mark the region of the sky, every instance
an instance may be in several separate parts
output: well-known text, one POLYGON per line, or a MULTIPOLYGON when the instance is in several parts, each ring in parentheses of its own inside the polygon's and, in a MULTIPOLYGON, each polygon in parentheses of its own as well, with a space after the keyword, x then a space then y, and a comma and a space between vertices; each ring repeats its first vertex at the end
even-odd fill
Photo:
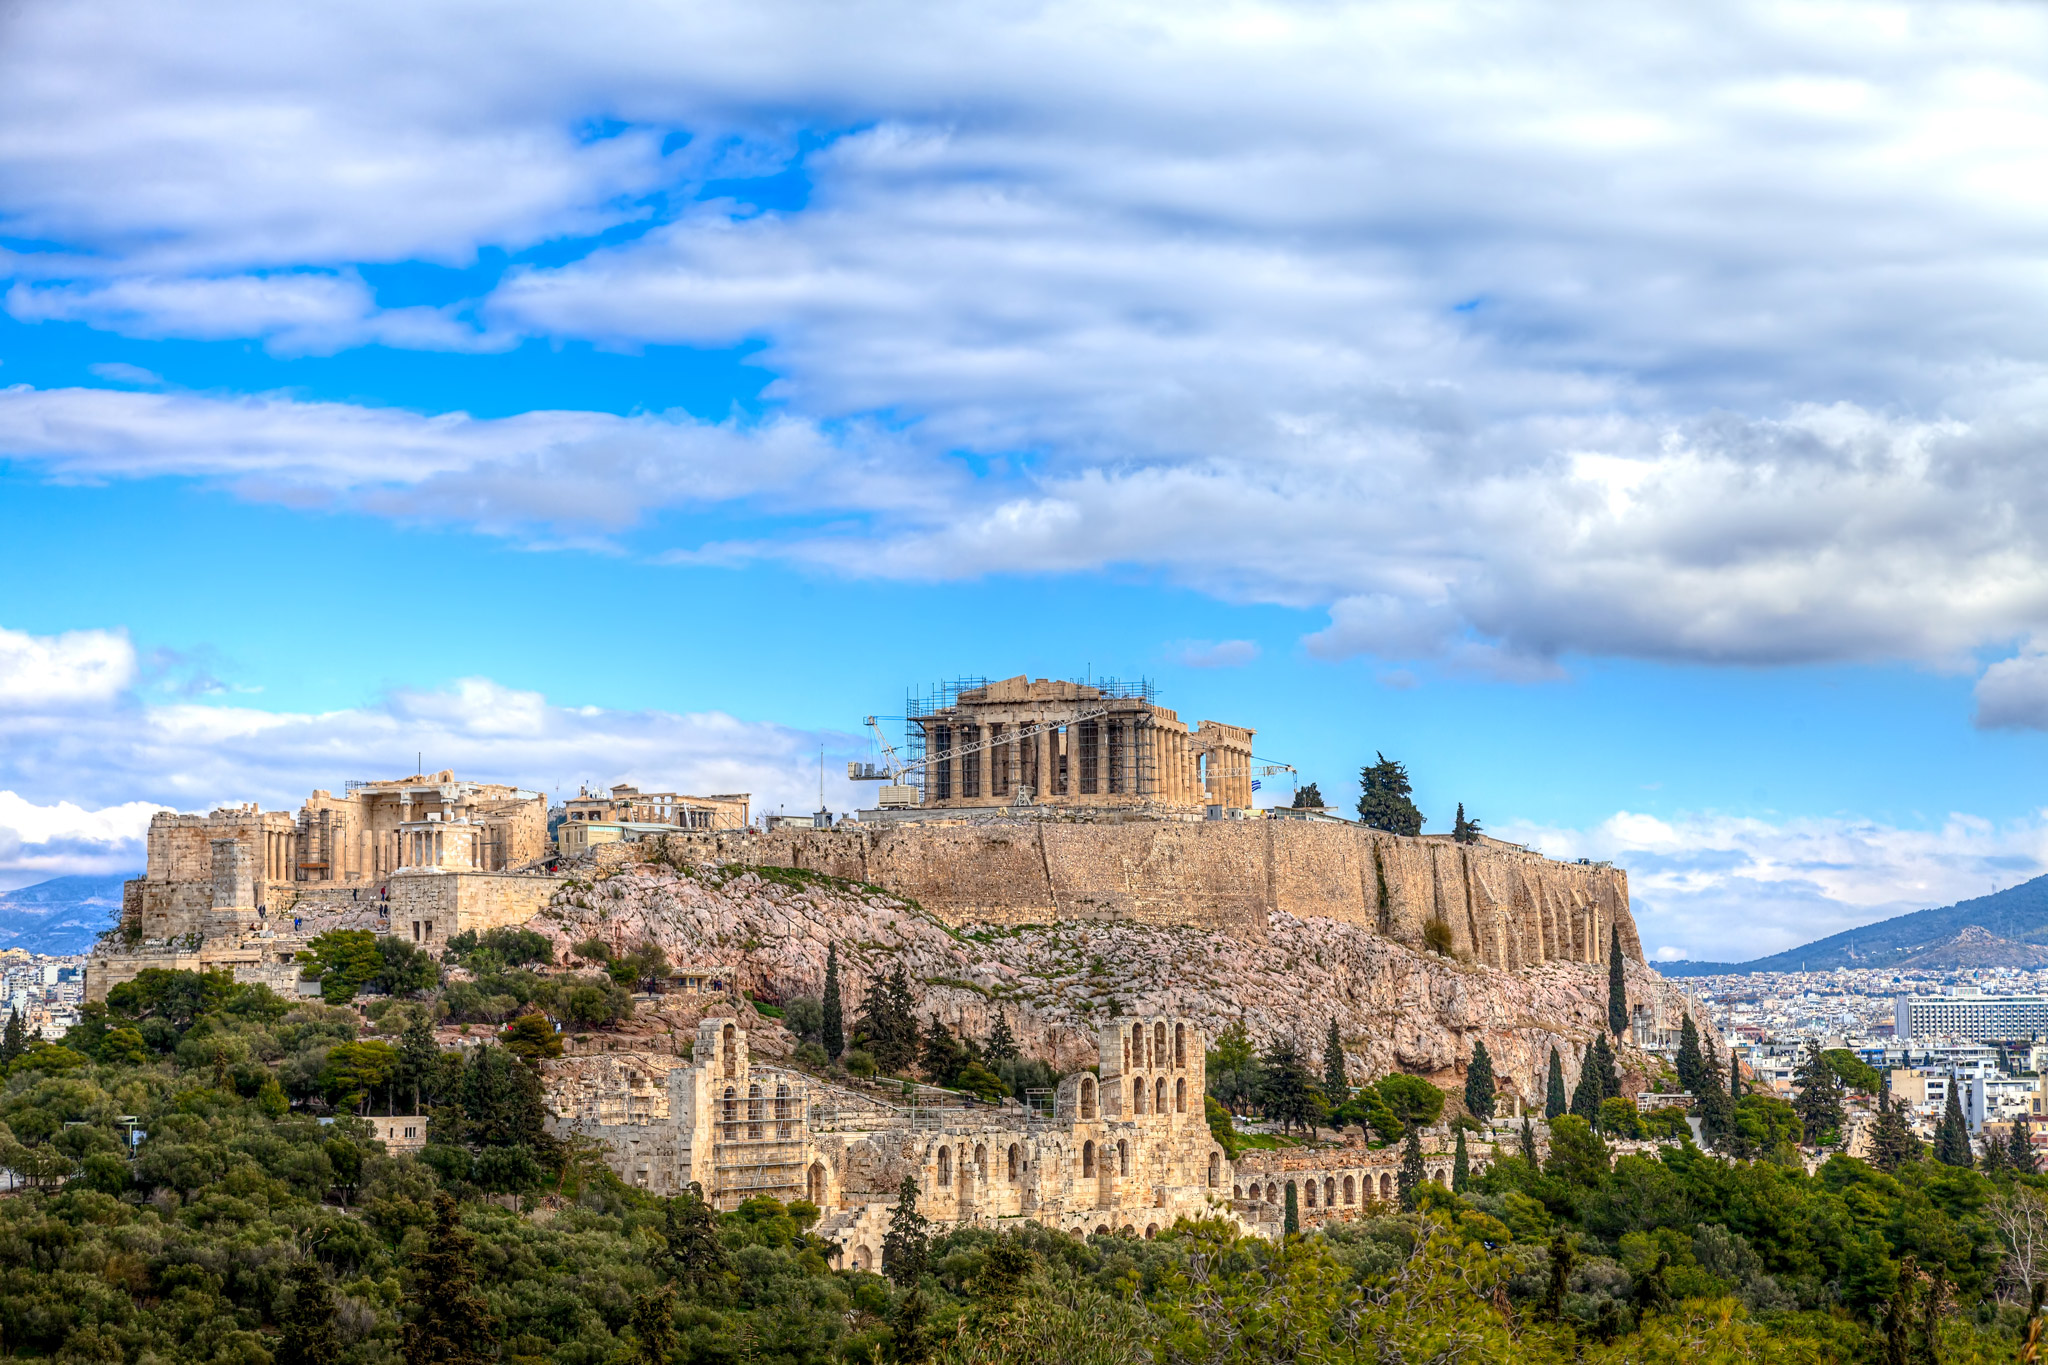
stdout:
POLYGON ((1735 961, 2048 872, 2048 479, 2048 10, 2003 4, 1060 3, 191 4, 82 2, 0 8, 0 887, 137 868, 150 813, 247 800, 290 809, 312 788, 436 768, 568 794, 584 783, 752 793, 765 810, 856 803, 844 762, 872 756, 864 716, 898 738, 906 691, 962 676, 1148 677, 1180 716, 1254 726, 1257 751, 1344 804, 1376 753, 1406 762, 1433 831, 1462 803, 1492 834, 1626 867, 1649 954, 1735 961))

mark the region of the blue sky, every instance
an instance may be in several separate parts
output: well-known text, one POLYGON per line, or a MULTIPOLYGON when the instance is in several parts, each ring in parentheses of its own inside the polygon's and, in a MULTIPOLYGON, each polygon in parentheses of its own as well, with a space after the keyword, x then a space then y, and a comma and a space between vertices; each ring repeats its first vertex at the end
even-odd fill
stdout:
POLYGON ((1255 725, 1261 750, 1339 795, 1376 749, 1409 762, 1434 828, 1462 801, 1497 833, 1629 867, 1648 946, 1668 956, 1745 957, 2048 871, 2040 776, 2048 706, 2041 304, 2048 19, 2003 7, 1716 5, 1650 25, 1629 8, 1043 4, 1005 9, 593 5, 576 19, 511 5, 488 33, 441 6, 324 12, 104 3, 13 16, 0 65, 0 749, 0 886, 131 865, 150 809, 299 794, 426 761, 545 787, 628 779, 807 807, 818 767, 863 753, 859 717, 900 711, 904 688, 960 673, 1151 676, 1182 715, 1255 725))

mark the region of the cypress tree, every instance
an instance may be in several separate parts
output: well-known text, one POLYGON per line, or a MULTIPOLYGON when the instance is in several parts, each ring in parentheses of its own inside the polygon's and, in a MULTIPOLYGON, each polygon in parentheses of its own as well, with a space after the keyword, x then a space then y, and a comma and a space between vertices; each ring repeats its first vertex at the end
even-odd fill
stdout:
POLYGON ((424 1009, 413 1015, 401 1035, 399 1063, 400 1082, 413 1089, 413 1113, 421 1112, 424 1084, 431 1076, 440 1054, 424 1009))
POLYGON ((1739 1056, 1731 1045, 1728 1092, 1731 1105, 1739 1102, 1744 1092, 1740 1068, 1739 1056))
POLYGON ((407 1299, 410 1312, 403 1328, 403 1354, 407 1365, 485 1365, 497 1355, 496 1325, 483 1298, 475 1290, 477 1276, 472 1261, 475 1238, 461 1227, 456 1202, 445 1192, 434 1196, 435 1220, 424 1249, 412 1262, 412 1290, 407 1299))
POLYGON ((891 1317, 892 1360, 903 1365, 921 1365, 930 1358, 933 1345, 930 1324, 930 1305, 919 1283, 912 1283, 908 1291, 898 1303, 891 1317))
POLYGON ((1460 802, 1457 806, 1452 833, 1455 841, 1464 844, 1473 844, 1477 842, 1481 831, 1480 823, 1476 820, 1467 820, 1463 806, 1460 802))
POLYGON ((1296 1183, 1290 1180, 1285 1185, 1284 1194, 1283 1235, 1294 1235, 1299 1233, 1298 1196, 1296 1183))
POLYGON ((2028 1175, 2037 1174, 2039 1169, 2029 1138, 2027 1125, 2024 1119, 2015 1119, 2008 1137, 2006 1163, 2015 1174, 2028 1175))
POLYGON ((899 1286, 914 1284, 925 1268, 929 1257, 930 1221, 917 1208, 918 1188, 914 1177, 906 1175, 899 1190, 899 1201, 892 1213, 890 1229, 882 1241, 883 1269, 888 1278, 899 1286))
POLYGON ((1554 1044, 1550 1049, 1545 1106, 1546 1121, 1553 1120, 1568 1111, 1567 1093, 1564 1081, 1560 1053, 1554 1044))
POLYGON ((1326 1101, 1333 1108, 1344 1104, 1350 1095, 1342 1042, 1337 1023, 1333 1015, 1330 1021, 1326 1035, 1323 1063, 1323 1079, 1326 1101))
POLYGON ((1620 1083, 1614 1053, 1610 1048, 1605 1034, 1596 1034, 1591 1056, 1591 1063, 1595 1069, 1598 1086, 1598 1099, 1603 1100, 1618 1097, 1620 1093, 1620 1083))
POLYGON ((26 1050, 25 1029, 18 1010, 11 1010, 4 1031, 0 1031, 0 1067, 23 1055, 26 1050))
POLYGON ((1534 1167, 1540 1167, 1531 1121, 1525 1112, 1522 1119, 1519 1138, 1520 1144, 1520 1155, 1534 1167))
POLYGON ((1700 1092, 1702 1075, 1705 1069, 1705 1063, 1701 1052, 1698 1031, 1688 1013, 1682 1016, 1681 1038, 1676 1060, 1676 1066, 1681 1086, 1686 1092, 1697 1096, 1700 1092))
POLYGON ((1911 1131, 1903 1115, 1888 1095, 1880 1096, 1878 1116, 1872 1133, 1871 1162, 1887 1174, 1895 1173, 1902 1166, 1921 1159, 1921 1144, 1911 1131))
POLYGON ((1569 1112, 1597 1126, 1599 1107, 1602 1099, 1600 1081, 1597 1066, 1590 1049, 1582 1065, 1580 1078, 1573 1090, 1569 1112))
POLYGON ((1943 1164, 1955 1167, 1968 1167, 1974 1164, 1966 1122, 1961 1111, 1960 1088, 1952 1072, 1947 1087, 1947 1099, 1943 1117, 1936 1131, 1934 1150, 1935 1159, 1943 1164))
POLYGON ((835 1060, 843 1054, 845 1047, 843 1005, 835 942, 829 944, 823 989, 823 1011, 822 1042, 828 1057, 835 1060))
POLYGON ((1402 1163, 1397 1173, 1396 1181, 1401 1204, 1404 1210, 1411 1211, 1415 1208, 1417 1193, 1427 1177, 1426 1169, 1417 1130, 1410 1128, 1405 1139, 1402 1163))
POLYGON ((1981 1170, 1989 1177, 2006 1171, 2008 1144, 1993 1137, 1990 1133, 1985 1132, 1982 1155, 1979 1164, 1981 1170))
POLYGON ((633 1320, 638 1340, 634 1358, 641 1365, 667 1365, 676 1347, 676 1334, 673 1326, 674 1288, 672 1284, 663 1284, 654 1290, 636 1295, 634 1301, 633 1320))
POLYGON ((1470 1172, 1465 1133, 1461 1126, 1457 1130, 1452 1179, 1452 1191, 1461 1194, 1465 1191, 1469 1182, 1470 1172))
POLYGON ((661 1261, 663 1272, 668 1279, 699 1293, 711 1282, 723 1275, 728 1266, 726 1251, 717 1233, 715 1214, 704 1199, 701 1182, 692 1181, 685 1192, 664 1201, 663 1237, 667 1247, 661 1261))
POLYGON ((1007 1020, 1006 1012, 999 1009, 987 1043, 983 1050, 985 1058, 992 1062, 1015 1059, 1019 1056, 1019 1049, 1007 1020))
POLYGON ((318 1263, 309 1259, 295 1262, 286 1273, 286 1282, 293 1291, 290 1306, 281 1313, 278 1320, 282 1335, 273 1359, 276 1365, 336 1365, 343 1351, 335 1327, 336 1312, 331 1290, 318 1263))
POLYGON ((1838 1133, 1844 1122, 1844 1112, 1838 1075, 1822 1053, 1817 1043, 1809 1042, 1807 1054, 1795 1077, 1802 1087, 1796 1104, 1808 1142, 1818 1147, 1829 1135, 1838 1133))
POLYGON ((1475 1041, 1472 1058, 1468 1066, 1464 1090, 1465 1107, 1473 1116, 1485 1120, 1492 1120, 1496 1111, 1496 1082, 1489 1054, 1483 1040, 1475 1041))
POLYGON ((1608 1028, 1618 1041, 1628 1028, 1630 1018, 1627 1004, 1623 953, 1617 925, 1611 928, 1609 967, 1608 1013, 1608 1028))

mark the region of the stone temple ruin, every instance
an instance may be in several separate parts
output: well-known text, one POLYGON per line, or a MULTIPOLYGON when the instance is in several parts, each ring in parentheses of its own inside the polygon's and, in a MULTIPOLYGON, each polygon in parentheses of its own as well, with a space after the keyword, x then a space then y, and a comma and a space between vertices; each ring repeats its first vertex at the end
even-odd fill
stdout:
MULTIPOLYGON (((1294 1184, 1302 1224, 1355 1217, 1392 1198, 1401 1152, 1354 1145, 1227 1158, 1204 1118, 1206 1037, 1185 1019, 1120 1018, 1098 1032, 1099 1075, 1076 1071, 1032 1105, 899 1106, 749 1058, 746 1032, 730 1017, 701 1022, 688 1063, 649 1054, 605 1054, 577 1060, 582 1069, 554 1087, 554 1133, 600 1141, 622 1180, 656 1194, 674 1195, 696 1182, 714 1208, 729 1209, 754 1196, 808 1200, 823 1211, 816 1233, 838 1247, 843 1266, 874 1270, 904 1177, 917 1181, 920 1210, 941 1228, 1031 1221, 1077 1235, 1118 1232, 1151 1237, 1182 1218, 1227 1218, 1248 1232, 1278 1236, 1288 1184, 1294 1184)), ((1439 1149, 1428 1159, 1432 1178, 1449 1181, 1451 1156, 1439 1149)))

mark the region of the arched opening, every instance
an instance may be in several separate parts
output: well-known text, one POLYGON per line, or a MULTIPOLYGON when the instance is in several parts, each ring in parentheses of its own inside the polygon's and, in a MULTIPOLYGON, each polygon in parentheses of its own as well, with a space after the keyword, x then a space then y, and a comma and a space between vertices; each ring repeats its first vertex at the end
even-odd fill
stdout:
POLYGON ((987 1173, 988 1163, 986 1146, 977 1143, 974 1154, 977 1180, 983 1184, 987 1183, 987 1173))
POLYGON ((722 1053, 723 1079, 736 1079, 736 1027, 729 1023, 722 1028, 722 1053))
POLYGON ((854 1258, 856 1266, 860 1271, 867 1272, 872 1271, 874 1262, 873 1252, 864 1244, 855 1249, 854 1258))
POLYGON ((1095 1235, 1100 1236, 1107 1236, 1111 1232, 1107 1224, 1099 1224, 1095 1230, 1095 1235))
POLYGON ((1130 1224, 1125 1224, 1121 1230, 1120 1235, 1126 1237, 1134 1237, 1136 1234, 1134 1226, 1130 1224))
POLYGON ((1334 1178, 1326 1178, 1324 1182, 1324 1207, 1334 1207, 1336 1202, 1336 1183, 1334 1178))
POLYGON ((1165 1077, 1156 1080, 1154 1090, 1154 1112, 1158 1114, 1164 1114, 1168 1112, 1167 1105, 1167 1089, 1165 1077))
POLYGON ((1137 1069, 1145 1069, 1146 1063, 1144 1052, 1144 1030, 1142 1024, 1132 1025, 1131 1034, 1131 1043, 1133 1063, 1137 1069))
POLYGON ((1279 1199, 1278 1185, 1273 1182, 1268 1182, 1266 1189, 1266 1202, 1271 1203, 1277 1203, 1279 1199))
POLYGON ((1432 1181, 1440 1184, 1444 1182, 1445 1178, 1445 1172, 1440 1168, 1433 1172, 1431 1176, 1432 1181))
POLYGON ((1012 1144, 1008 1147, 1007 1160, 1007 1176, 1010 1183, 1016 1183, 1020 1177, 1020 1149, 1018 1145, 1012 1144))
MULTIPOLYGON (((736 1123, 737 1119, 737 1103, 735 1087, 727 1086, 723 1093, 723 1121, 729 1125, 736 1123)), ((726 1140, 736 1140, 736 1132, 728 1131, 726 1140)))
POLYGON ((1146 1112, 1146 1084, 1142 1077, 1132 1081, 1132 1114, 1141 1115, 1146 1112))
POLYGON ((813 1204, 822 1208, 825 1202, 826 1172, 822 1163, 814 1163, 808 1170, 806 1185, 806 1198, 813 1204))
POLYGON ((777 1139, 786 1141, 791 1135, 789 1088, 787 1084, 778 1084, 776 1091, 776 1097, 774 1103, 775 1116, 777 1123, 777 1139))
POLYGON ((1356 1195, 1354 1177, 1347 1175, 1343 1181, 1343 1201, 1346 1206, 1356 1205, 1356 1195))
POLYGON ((1153 1034, 1153 1050, 1154 1066, 1159 1067, 1164 1067, 1167 1059, 1167 1036, 1165 1023, 1161 1022, 1154 1025, 1153 1034))
POLYGON ((1207 1185, 1212 1188, 1218 1187, 1220 1182, 1220 1154, 1214 1151, 1210 1151, 1208 1159, 1207 1176, 1207 1185))
POLYGON ((1174 1027, 1174 1057, 1173 1064, 1176 1069, 1183 1069, 1186 1065, 1186 1050, 1185 1025, 1177 1022, 1174 1027))
POLYGON ((1156 1224, 1148 1224, 1144 1233, 1144 1237, 1148 1240, 1152 1240, 1156 1239, 1158 1230, 1156 1224))
POLYGON ((1316 1180, 1310 1179, 1305 1182, 1302 1192, 1304 1207, 1311 1209, 1316 1208, 1318 1203, 1318 1189, 1316 1180))
POLYGON ((1174 1112, 1184 1115, 1187 1111, 1187 1086, 1185 1077, 1176 1079, 1175 1086, 1174 1112))
POLYGON ((763 1103, 761 1097, 761 1087, 756 1084, 749 1087, 747 1112, 748 1130, 748 1140, 760 1140, 762 1136, 763 1103))
POLYGON ((1092 1077, 1083 1077, 1079 1088, 1080 1110, 1080 1119, 1086 1121, 1093 1120, 1096 1116, 1096 1099, 1095 1082, 1092 1077))
POLYGON ((1116 1145, 1118 1160, 1118 1174, 1123 1177, 1127 1177, 1131 1174, 1129 1149, 1125 1141, 1119 1140, 1116 1145))
POLYGON ((938 1184, 942 1187, 947 1187, 951 1185, 951 1155, 949 1147, 941 1146, 938 1152, 938 1184))
POLYGON ((1095 1175, 1095 1145, 1092 1140, 1085 1142, 1082 1151, 1082 1177, 1091 1177, 1095 1175))
POLYGON ((1244 1198, 1242 1186, 1233 1184, 1233 1198, 1236 1199, 1244 1198))
POLYGON ((1390 1175, 1384 1173, 1380 1176, 1379 1185, 1379 1196, 1383 1201, 1392 1197, 1392 1180, 1390 1175))
POLYGON ((1122 1053, 1123 1057, 1122 1070, 1130 1071, 1132 1063, 1132 1046, 1130 1037, 1122 1037, 1122 1053))

